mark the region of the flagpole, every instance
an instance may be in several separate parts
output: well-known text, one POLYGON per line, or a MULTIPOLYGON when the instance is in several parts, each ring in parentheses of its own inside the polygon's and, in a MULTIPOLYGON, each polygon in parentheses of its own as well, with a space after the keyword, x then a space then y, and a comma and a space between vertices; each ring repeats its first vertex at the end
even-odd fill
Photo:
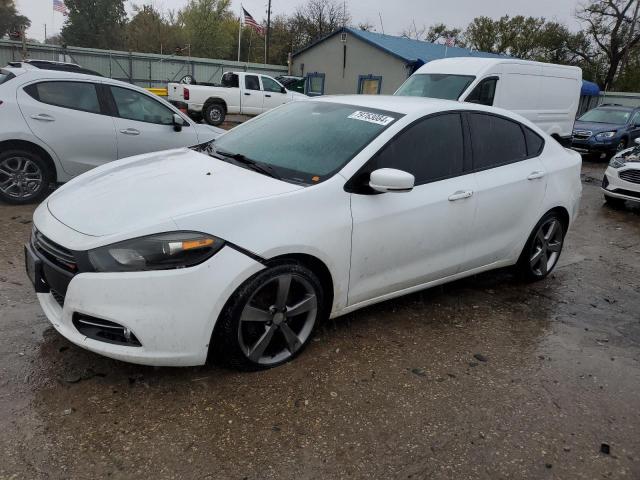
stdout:
MULTIPOLYGON (((241 47, 241 43, 242 23, 242 11, 239 17, 239 25, 238 42, 238 46, 237 61, 240 62, 241 47)), ((242 3, 241 5, 241 10, 242 8, 242 3)))

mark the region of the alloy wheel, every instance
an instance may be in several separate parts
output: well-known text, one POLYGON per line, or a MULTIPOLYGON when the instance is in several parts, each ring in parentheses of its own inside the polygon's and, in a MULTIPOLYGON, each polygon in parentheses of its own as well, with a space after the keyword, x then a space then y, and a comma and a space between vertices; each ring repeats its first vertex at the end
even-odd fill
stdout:
POLYGON ((284 362, 296 353, 305 343, 313 330, 318 314, 318 302, 316 293, 310 282, 302 276, 291 273, 283 273, 267 280, 255 290, 243 308, 238 326, 238 339, 241 350, 251 362, 266 366, 284 362))
POLYGON ((11 156, 4 159, 0 164, 0 191, 7 197, 16 199, 25 200, 30 198, 36 196, 40 189, 44 180, 44 175, 39 165, 29 158, 20 156, 11 156))
POLYGON ((532 247, 532 252, 529 260, 529 264, 534 274, 538 276, 544 276, 553 269, 558 260, 562 248, 563 238, 563 227, 559 220, 555 218, 551 218, 540 226, 535 235, 532 247))
POLYGON ((222 117, 222 115, 221 111, 217 108, 213 108, 209 109, 209 119, 211 123, 215 123, 220 121, 222 117))

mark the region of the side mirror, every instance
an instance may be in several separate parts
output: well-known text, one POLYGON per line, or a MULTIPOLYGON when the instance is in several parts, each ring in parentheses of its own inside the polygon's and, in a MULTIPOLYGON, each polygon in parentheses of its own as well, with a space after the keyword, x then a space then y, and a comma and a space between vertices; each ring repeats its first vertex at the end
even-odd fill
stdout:
POLYGON ((184 119, 178 114, 173 113, 173 119, 174 131, 179 132, 181 131, 183 126, 184 126, 184 119))
POLYGON ((370 175, 370 179, 369 186, 375 191, 384 193, 391 192, 408 192, 413 189, 415 181, 414 175, 401 170, 386 168, 382 168, 372 172, 370 175))
POLYGON ((285 87, 281 87, 281 93, 285 94, 287 93, 287 89, 285 87))
POLYGON ((634 142, 638 145, 640 145, 640 137, 639 137, 635 139, 634 142))

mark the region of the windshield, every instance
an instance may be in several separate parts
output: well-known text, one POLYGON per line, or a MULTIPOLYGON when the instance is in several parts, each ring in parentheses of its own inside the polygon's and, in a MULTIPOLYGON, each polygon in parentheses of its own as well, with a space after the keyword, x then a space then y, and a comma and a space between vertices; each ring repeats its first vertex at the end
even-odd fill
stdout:
POLYGON ((398 113, 342 104, 325 102, 301 101, 290 103, 273 110, 237 127, 215 140, 212 154, 243 160, 244 164, 249 160, 273 170, 280 179, 307 184, 313 184, 325 180, 338 171, 384 130, 403 115, 398 113))
POLYGON ((596 108, 586 113, 578 119, 579 121, 600 123, 621 124, 626 124, 632 112, 626 110, 604 109, 600 109, 596 108))
POLYGON ((4 83, 12 78, 16 77, 15 76, 14 74, 6 71, 0 70, 0 85, 4 83))
POLYGON ((404 96, 414 96, 453 100, 458 100, 460 96, 473 81, 476 77, 472 76, 446 74, 414 74, 399 88, 395 95, 404 96))

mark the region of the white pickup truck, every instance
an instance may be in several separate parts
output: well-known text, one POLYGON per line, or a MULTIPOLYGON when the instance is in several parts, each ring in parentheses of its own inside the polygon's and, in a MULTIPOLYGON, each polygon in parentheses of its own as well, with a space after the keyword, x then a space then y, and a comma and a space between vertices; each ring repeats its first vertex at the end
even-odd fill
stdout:
POLYGON ((266 75, 243 72, 224 72, 220 86, 202 85, 193 82, 189 84, 172 82, 168 84, 168 100, 174 104, 187 103, 189 116, 201 116, 208 124, 218 126, 224 121, 227 114, 257 115, 285 103, 309 98, 302 94, 288 90, 273 78, 266 75))

